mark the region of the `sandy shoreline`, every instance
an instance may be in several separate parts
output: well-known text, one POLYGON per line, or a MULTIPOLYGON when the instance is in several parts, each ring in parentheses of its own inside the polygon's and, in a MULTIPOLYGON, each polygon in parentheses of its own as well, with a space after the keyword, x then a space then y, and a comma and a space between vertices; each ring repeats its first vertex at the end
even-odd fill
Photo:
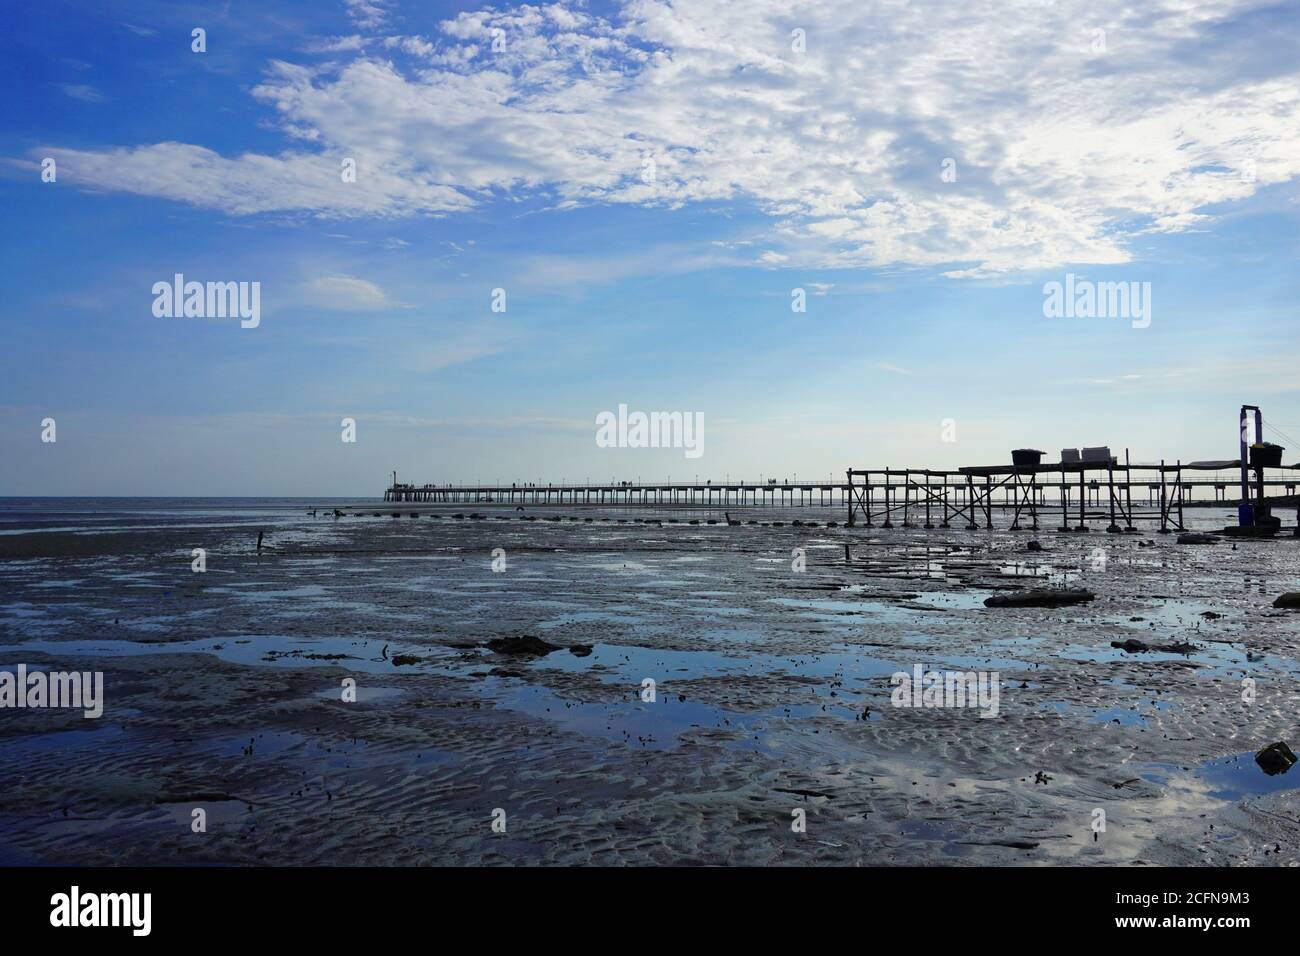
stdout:
POLYGON ((247 524, 88 535, 49 532, 0 538, 0 670, 20 663, 105 671, 107 709, 97 722, 63 711, 0 713, 0 862, 143 863, 1206 864, 1296 863, 1299 776, 1265 777, 1248 755, 1278 738, 1298 742, 1300 616, 1271 609, 1273 596, 1296 587, 1296 542, 1288 540, 1204 547, 1177 546, 1171 536, 1039 535, 1045 552, 1027 552, 1028 534, 827 529, 821 512, 815 528, 637 523, 638 511, 603 522, 470 520, 464 507, 431 517, 268 520, 267 549, 259 556, 247 524), (999 673, 1001 713, 993 720, 966 709, 892 708, 890 674, 919 665, 999 673), (982 598, 1005 589, 1066 582, 1094 589, 1098 600, 1073 608, 984 609, 982 598), (488 641, 534 635, 558 648, 540 657, 497 652, 488 641), (1191 641, 1191 654, 1126 653, 1110 643, 1191 641), (195 805, 209 812, 206 835, 189 831, 195 805), (207 573, 189 570, 194 547, 207 549, 207 573), (358 702, 339 700, 344 678, 358 681, 358 702), (792 810, 806 811, 806 833, 791 832, 792 810), (656 702, 640 700, 643 679, 656 680, 656 702), (1256 680, 1255 702, 1242 701, 1242 678, 1256 680), (506 833, 491 831, 493 810, 506 811, 506 833), (804 548, 806 571, 791 570, 793 549, 804 548), (1093 839, 1098 807, 1108 826, 1093 839), (499 547, 506 570, 490 567, 499 547))

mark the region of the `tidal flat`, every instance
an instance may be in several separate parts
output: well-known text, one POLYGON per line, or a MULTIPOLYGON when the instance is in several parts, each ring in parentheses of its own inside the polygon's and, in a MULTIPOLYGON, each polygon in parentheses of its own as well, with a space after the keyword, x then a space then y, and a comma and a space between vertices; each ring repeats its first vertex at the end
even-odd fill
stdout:
POLYGON ((0 709, 0 864, 275 865, 1300 865, 1300 769, 1268 776, 1253 755, 1274 741, 1300 742, 1300 612, 1273 609, 1275 596, 1300 588, 1300 543, 1293 537, 1189 547, 1172 535, 844 528, 841 509, 733 509, 734 526, 719 513, 586 508, 405 507, 365 506, 228 518, 219 511, 93 524, 72 517, 0 533, 0 666, 104 672, 103 717, 70 710, 0 709), (891 676, 917 667, 998 675, 998 714, 989 718, 973 707, 894 707, 891 676), (1097 598, 1068 608, 984 607, 985 598, 1021 588, 1087 587, 1097 598), (1116 648, 1130 639, 1183 652, 1116 648), (204 810, 207 832, 193 832, 194 809, 204 810))

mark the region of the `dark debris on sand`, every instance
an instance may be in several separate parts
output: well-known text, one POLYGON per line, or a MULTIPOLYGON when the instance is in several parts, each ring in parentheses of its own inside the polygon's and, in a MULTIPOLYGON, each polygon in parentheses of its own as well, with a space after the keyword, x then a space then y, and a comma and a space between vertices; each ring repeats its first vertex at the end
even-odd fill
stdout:
POLYGON ((498 638, 487 642, 488 648, 496 653, 514 656, 543 656, 560 649, 559 645, 552 644, 531 634, 512 637, 498 638))
POLYGON ((1008 594, 990 596, 984 601, 984 605, 991 608, 1010 607, 1058 607, 1093 601, 1096 595, 1087 589, 1079 588, 1063 588, 1061 589, 1035 589, 1018 591, 1008 594))

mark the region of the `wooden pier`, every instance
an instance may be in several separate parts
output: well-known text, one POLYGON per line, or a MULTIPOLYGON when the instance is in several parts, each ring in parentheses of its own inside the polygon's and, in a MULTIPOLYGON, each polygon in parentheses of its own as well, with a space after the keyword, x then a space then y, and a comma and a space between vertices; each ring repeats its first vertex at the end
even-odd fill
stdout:
MULTIPOLYGON (((729 508, 845 507, 848 526, 993 529, 995 513, 1008 518, 1009 530, 1037 530, 1045 524, 1060 530, 1086 530, 1099 523, 1112 532, 1137 530, 1136 523, 1154 523, 1163 531, 1185 530, 1185 511, 1190 508, 1236 506, 1236 481, 1221 474, 1239 468, 1240 461, 1140 464, 1112 461, 1100 462, 969 467, 950 470, 922 469, 847 469, 844 481, 750 481, 569 483, 413 484, 394 482, 384 493, 384 502, 420 504, 493 504, 520 507, 575 506, 614 507, 729 508)), ((1296 493, 1299 465, 1268 469, 1259 476, 1260 501, 1274 509, 1300 507, 1296 493), (1265 488, 1275 491, 1269 498, 1261 497, 1265 488)))
MULTIPOLYGON (((1207 478, 1194 476, 1241 468, 1241 460, 1184 463, 1130 464, 1111 459, 1104 461, 1064 462, 1053 464, 969 467, 952 470, 914 469, 848 469, 848 525, 895 527, 950 528, 954 520, 967 530, 993 529, 993 512, 1010 513, 1009 530, 1040 530, 1042 520, 1059 519, 1056 531, 1091 531, 1090 521, 1105 522, 1108 533, 1133 532, 1137 521, 1155 522, 1162 532, 1186 530, 1185 509, 1200 507, 1228 507, 1240 500, 1227 492, 1237 485, 1220 477, 1207 478), (1211 490, 1210 498, 1193 497, 1197 488, 1211 490)), ((1270 510, 1296 507, 1300 526, 1300 500, 1296 496, 1295 466, 1258 469, 1256 506, 1270 510), (1283 490, 1282 496, 1264 497, 1266 487, 1283 490)))
POLYGON ((828 479, 824 481, 767 483, 732 482, 650 483, 619 482, 611 484, 583 484, 521 483, 485 485, 419 485, 395 483, 385 491, 384 502, 433 503, 491 503, 532 506, 559 505, 712 507, 785 507, 845 505, 848 500, 848 485, 828 479))

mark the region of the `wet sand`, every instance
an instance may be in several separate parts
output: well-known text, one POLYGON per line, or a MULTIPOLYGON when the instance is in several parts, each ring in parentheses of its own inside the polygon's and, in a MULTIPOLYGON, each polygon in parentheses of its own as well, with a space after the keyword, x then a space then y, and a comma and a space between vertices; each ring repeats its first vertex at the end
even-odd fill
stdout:
POLYGON ((1295 539, 1181 547, 1171 535, 1054 534, 1020 533, 826 528, 839 509, 749 510, 732 516, 768 524, 727 527, 719 514, 534 508, 535 522, 489 506, 419 510, 366 507, 366 516, 266 521, 268 548, 259 556, 252 524, 220 520, 92 534, 58 531, 0 537, 0 664, 105 671, 106 706, 99 721, 71 711, 0 711, 0 863, 133 864, 1220 864, 1297 865, 1300 770, 1267 777, 1252 754, 1277 739, 1300 744, 1300 613, 1273 610, 1276 594, 1300 588, 1295 539), (1000 715, 987 720, 972 708, 893 708, 889 675, 915 666, 1000 673, 1000 715), (984 608, 984 598, 1010 589, 1067 584, 1092 589, 1095 602, 1066 608, 984 608), (558 648, 541 656, 498 652, 487 643, 530 635, 558 648), (1191 653, 1130 653, 1110 646, 1132 637, 1154 645, 1191 641, 1191 653), (207 810, 208 833, 190 832, 193 808, 207 810), (207 572, 191 572, 191 548, 207 549, 207 572), (340 700, 345 677, 358 682, 357 702, 340 700), (806 811, 806 833, 792 832, 793 809, 806 811), (805 548, 806 572, 791 570, 794 548, 805 548), (1254 702, 1243 701, 1243 677, 1257 682, 1254 702), (644 679, 656 681, 656 701, 641 700, 644 679), (1106 832, 1093 834, 1096 809, 1105 810, 1106 832), (496 809, 505 810, 505 833, 492 832, 496 809), (491 570, 495 548, 504 549, 505 571, 491 570))

